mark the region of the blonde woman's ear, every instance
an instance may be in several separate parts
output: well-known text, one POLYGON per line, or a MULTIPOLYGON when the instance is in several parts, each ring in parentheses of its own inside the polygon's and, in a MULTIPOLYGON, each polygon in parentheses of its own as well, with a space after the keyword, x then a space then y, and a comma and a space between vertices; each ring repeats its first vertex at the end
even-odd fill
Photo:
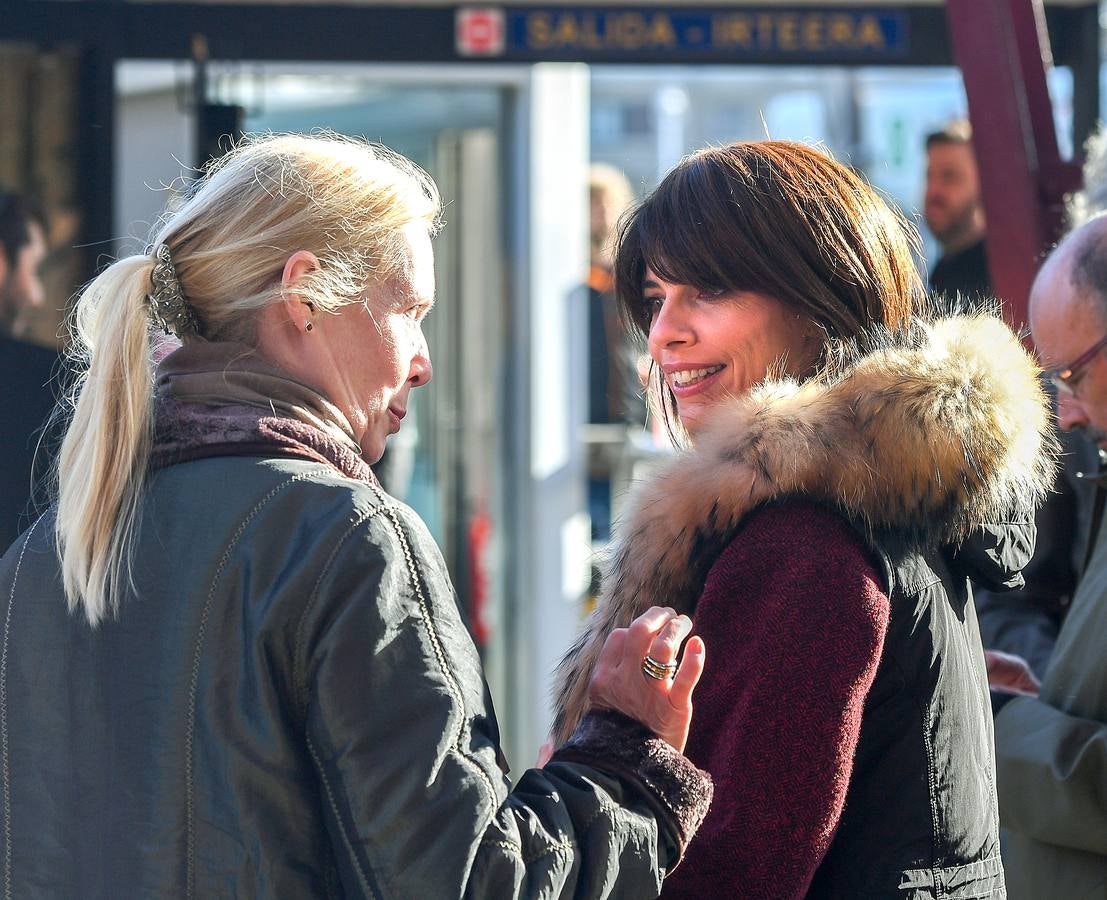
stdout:
POLYGON ((298 331, 309 332, 314 328, 313 320, 315 313, 315 304, 304 299, 298 288, 306 277, 320 268, 319 260, 312 251, 300 250, 289 256, 283 269, 281 283, 282 287, 281 295, 285 310, 290 320, 298 331))

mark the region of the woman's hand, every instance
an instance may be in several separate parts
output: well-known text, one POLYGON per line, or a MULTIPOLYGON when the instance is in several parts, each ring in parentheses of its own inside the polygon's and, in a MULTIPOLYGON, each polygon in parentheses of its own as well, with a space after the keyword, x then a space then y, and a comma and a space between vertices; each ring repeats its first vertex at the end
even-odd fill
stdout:
POLYGON ((675 661, 681 645, 692 629, 692 620, 670 608, 653 607, 640 616, 627 628, 614 630, 608 637, 591 678, 588 695, 594 707, 616 710, 640 722, 682 753, 687 740, 692 712, 691 696, 704 668, 705 646, 699 637, 690 638, 674 678, 658 680, 647 675, 643 669, 643 662, 648 655, 659 664, 667 665, 675 661))
POLYGON ((998 692, 1030 696, 1038 696, 1041 686, 1040 682, 1031 669, 1025 659, 1017 655, 991 650, 984 651, 990 689, 998 692))

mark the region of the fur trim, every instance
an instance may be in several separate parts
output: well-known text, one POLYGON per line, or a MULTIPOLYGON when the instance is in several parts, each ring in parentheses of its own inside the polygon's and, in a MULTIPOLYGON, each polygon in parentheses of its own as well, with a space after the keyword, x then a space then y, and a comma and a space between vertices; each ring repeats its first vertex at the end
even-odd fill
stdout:
POLYGON ((920 321, 907 332, 866 338, 866 352, 837 348, 834 366, 807 382, 769 381, 721 408, 694 450, 681 453, 633 491, 607 561, 600 601, 584 632, 557 669, 555 742, 565 741, 587 709, 587 683, 606 636, 657 602, 691 613, 712 564, 749 511, 766 502, 795 494, 835 504, 873 535, 895 530, 921 545, 959 543, 979 522, 998 521, 1015 510, 1038 506, 1053 483, 1055 449, 1049 404, 1038 379, 1040 369, 1007 326, 994 315, 982 314, 920 321))
POLYGON ((706 816, 713 794, 713 783, 710 775, 694 766, 687 758, 635 720, 610 710, 592 710, 584 717, 567 744, 556 751, 549 762, 573 762, 585 764, 639 782, 647 798, 659 807, 659 811, 673 828, 681 856, 706 816))

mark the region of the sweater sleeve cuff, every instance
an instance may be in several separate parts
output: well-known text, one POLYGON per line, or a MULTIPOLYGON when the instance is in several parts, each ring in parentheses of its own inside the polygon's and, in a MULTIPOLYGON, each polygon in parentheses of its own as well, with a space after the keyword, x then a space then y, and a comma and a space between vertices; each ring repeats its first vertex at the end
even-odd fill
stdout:
POLYGON ((555 752, 551 760, 578 763, 636 782, 660 813, 663 821, 675 835, 681 856, 706 816, 713 795, 713 784, 709 774, 701 770, 669 744, 640 723, 620 713, 607 710, 592 710, 584 718, 566 744, 555 752))

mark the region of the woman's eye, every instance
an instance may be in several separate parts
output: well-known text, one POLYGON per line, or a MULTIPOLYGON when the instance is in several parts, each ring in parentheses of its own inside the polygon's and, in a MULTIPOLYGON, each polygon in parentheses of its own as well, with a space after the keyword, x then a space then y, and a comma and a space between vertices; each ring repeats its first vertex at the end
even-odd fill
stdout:
POLYGON ((658 314, 665 299, 659 296, 647 296, 643 298, 643 304, 646 310, 652 318, 658 314))

